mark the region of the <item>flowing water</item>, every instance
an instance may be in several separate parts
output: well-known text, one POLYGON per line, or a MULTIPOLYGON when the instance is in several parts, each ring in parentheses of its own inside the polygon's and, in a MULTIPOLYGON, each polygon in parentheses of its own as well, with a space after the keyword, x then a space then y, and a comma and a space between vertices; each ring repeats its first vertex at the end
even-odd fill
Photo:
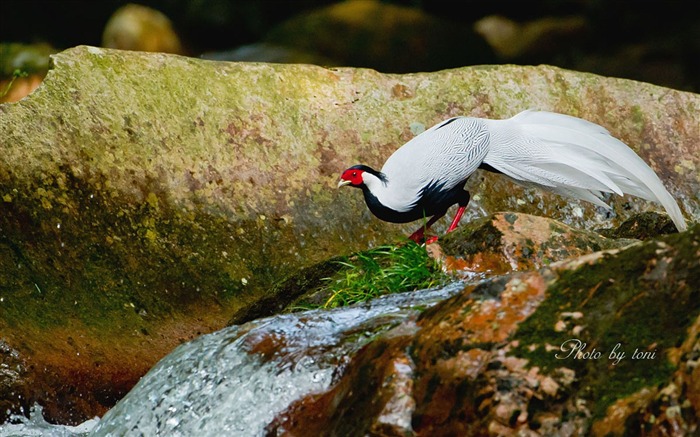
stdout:
POLYGON ((125 397, 99 420, 94 419, 76 427, 50 425, 43 421, 40 409, 34 409, 31 417, 18 424, 0 426, 0 437, 19 436, 234 436, 259 436, 269 423, 292 402, 308 394, 325 390, 342 371, 355 352, 377 335, 393 327, 422 310, 462 290, 465 284, 458 282, 437 290, 424 290, 381 297, 370 302, 333 310, 318 310, 274 316, 227 328, 198 338, 180 346, 154 366, 125 397))

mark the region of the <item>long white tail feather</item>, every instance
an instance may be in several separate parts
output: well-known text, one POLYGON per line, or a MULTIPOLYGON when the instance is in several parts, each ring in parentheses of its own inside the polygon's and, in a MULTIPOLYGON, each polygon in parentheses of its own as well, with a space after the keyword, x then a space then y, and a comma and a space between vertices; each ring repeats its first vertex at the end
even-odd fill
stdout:
POLYGON ((568 188, 563 187, 552 190, 558 194, 575 198, 578 198, 582 200, 585 200, 606 209, 611 210, 610 206, 602 200, 600 193, 592 192, 588 190, 580 188, 568 188))
MULTIPOLYGON (((586 189, 560 186, 561 187, 546 187, 545 189, 550 192, 566 197, 576 198, 587 201, 596 205, 610 210, 612 208, 601 199, 603 195, 599 192, 591 191, 586 189)), ((526 187, 530 187, 539 189, 543 189, 542 185, 534 183, 526 182, 508 177, 511 180, 516 183, 526 187)))
POLYGON ((686 230, 687 226, 677 203, 666 189, 654 171, 629 147, 614 137, 603 127, 585 120, 561 114, 541 111, 525 111, 507 120, 486 120, 491 135, 488 152, 484 162, 505 174, 519 184, 532 185, 566 196, 577 198, 608 208, 607 204, 601 200, 603 191, 620 195, 625 193, 661 203, 680 232, 686 230))

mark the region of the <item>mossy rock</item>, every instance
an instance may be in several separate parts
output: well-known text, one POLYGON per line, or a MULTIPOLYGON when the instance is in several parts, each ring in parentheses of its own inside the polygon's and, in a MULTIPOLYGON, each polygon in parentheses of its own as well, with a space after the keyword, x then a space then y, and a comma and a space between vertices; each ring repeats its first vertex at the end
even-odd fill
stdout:
POLYGON ((535 435, 573 435, 614 436, 668 433, 672 428, 689 435, 698 428, 697 341, 700 325, 700 267, 700 225, 694 225, 688 232, 665 236, 629 247, 595 253, 528 272, 517 272, 466 286, 463 291, 437 304, 373 339, 343 364, 341 376, 326 390, 295 401, 271 423, 270 430, 295 433, 305 430, 331 430, 346 436, 380 432, 384 435, 535 435), (585 345, 579 358, 569 353, 576 340, 585 345), (627 354, 617 360, 613 352, 627 354))
MULTIPOLYGON (((360 193, 335 190, 339 173, 359 161, 376 167, 420 129, 457 114, 503 119, 529 107, 576 115, 601 124, 631 145, 657 172, 690 218, 697 219, 700 155, 684 146, 700 144, 699 96, 640 83, 540 66, 481 66, 419 74, 393 75, 362 69, 272 64, 214 62, 178 56, 121 51, 81 46, 53 55, 47 77, 37 90, 18 103, 0 104, 0 329, 7 344, 36 365, 28 367, 33 388, 30 401, 43 403, 49 420, 77 422, 103 412, 155 362, 183 340, 221 328, 237 312, 268 296, 274 286, 299 270, 333 257, 396 241, 416 226, 384 224, 370 216, 360 193), (61 395, 74 402, 67 412, 61 395), (110 392, 110 381, 118 381, 119 387, 110 392)), ((472 219, 487 211, 512 210, 555 217, 575 226, 592 228, 608 218, 592 207, 539 192, 524 190, 495 175, 475 175, 470 182, 475 206, 465 216, 472 219)), ((630 199, 610 199, 619 215, 652 208, 647 202, 630 199)))
POLYGON ((497 275, 515 271, 533 270, 571 258, 575 258, 594 252, 627 246, 638 241, 630 238, 606 238, 593 231, 575 228, 550 218, 514 212, 501 212, 465 224, 438 240, 440 249, 439 255, 446 269, 458 273, 497 275))
POLYGON ((670 234, 678 232, 670 217, 654 212, 644 212, 646 213, 636 214, 626 220, 616 228, 606 228, 597 230, 600 234, 608 238, 627 238, 645 240, 663 235, 670 234))

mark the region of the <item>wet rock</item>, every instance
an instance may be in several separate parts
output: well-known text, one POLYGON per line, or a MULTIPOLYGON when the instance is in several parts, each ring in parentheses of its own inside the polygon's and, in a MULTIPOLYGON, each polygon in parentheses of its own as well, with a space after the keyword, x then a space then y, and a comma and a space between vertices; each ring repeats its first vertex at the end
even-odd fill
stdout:
POLYGON ((1 337, 0 339, 0 411, 10 412, 16 414, 29 410, 31 406, 28 402, 30 398, 29 393, 30 389, 27 379, 26 381, 27 369, 26 362, 22 359, 18 351, 9 346, 1 337))
POLYGON ((593 425, 592 434, 599 436, 617 436, 624 435, 622 429, 643 430, 650 435, 663 435, 678 436, 695 435, 700 427, 697 420, 700 409, 700 341, 700 318, 697 318, 688 330, 688 335, 682 343, 669 351, 668 357, 675 369, 670 379, 655 387, 649 386, 616 401, 605 411, 605 417, 593 425))
POLYGON ((269 433, 281 432, 293 435, 307 429, 319 430, 319 435, 350 432, 356 434, 373 433, 383 411, 390 409, 396 392, 404 399, 404 413, 412 417, 391 428, 387 435, 610 435, 640 435, 651 430, 661 434, 691 435, 698 430, 697 399, 698 325, 700 305, 700 226, 696 225, 689 231, 618 249, 599 252, 528 272, 518 272, 466 287, 464 291, 423 312, 415 321, 407 321, 360 349, 330 390, 304 398, 292 404, 269 428, 269 433), (566 329, 555 329, 559 320, 566 324, 566 329), (401 363, 406 363, 405 371, 397 375, 401 363))
POLYGON ((356 354, 353 363, 340 380, 331 390, 321 394, 308 396, 304 401, 295 403, 267 427, 267 435, 295 435, 302 432, 308 435, 362 435, 367 434, 392 436, 411 435, 411 423, 415 402, 413 397, 415 376, 413 361, 406 350, 416 329, 415 325, 408 323, 394 329, 386 336, 371 343, 356 354), (335 416, 335 420, 328 419, 335 416))
POLYGON ((599 229, 598 232, 602 235, 609 238, 627 238, 643 240, 658 236, 677 232, 676 227, 668 216, 653 212, 647 212, 636 214, 626 220, 616 228, 611 228, 599 229))
MULTIPOLYGON (((180 342, 223 327, 240 309, 248 308, 294 272, 337 255, 351 253, 404 237, 416 224, 397 226, 371 218, 360 194, 335 190, 339 172, 359 161, 378 167, 393 151, 422 128, 457 114, 501 118, 531 107, 573 114, 604 125, 632 146, 655 169, 689 218, 697 220, 700 155, 691 148, 700 143, 699 96, 641 83, 572 72, 550 67, 477 67, 408 75, 388 75, 369 70, 345 68, 329 69, 306 65, 222 63, 169 55, 111 50, 80 46, 53 56, 47 78, 36 91, 16 104, 0 104, 0 328, 4 340, 27 364, 27 378, 36 384, 28 402, 40 401, 49 420, 75 422, 101 414, 153 364, 180 342)), ((487 211, 516 211, 554 217, 569 225, 590 228, 654 206, 640 200, 610 199, 618 216, 611 217, 591 206, 516 187, 498 175, 482 174, 469 181, 475 202, 464 220, 476 219, 487 211)))
POLYGON ((638 241, 628 238, 608 239, 595 232, 575 228, 549 218, 513 212, 503 212, 470 222, 461 226, 455 231, 439 239, 437 244, 428 244, 428 249, 442 264, 447 271, 463 276, 493 276, 515 271, 533 270, 564 260, 603 250, 625 247, 638 241))
POLYGON ((270 293, 238 311, 232 316, 227 325, 241 324, 255 319, 278 313, 285 309, 292 309, 298 305, 302 305, 319 307, 329 298, 322 291, 327 279, 342 268, 340 262, 346 257, 335 257, 307 267, 303 268, 274 286, 270 293))

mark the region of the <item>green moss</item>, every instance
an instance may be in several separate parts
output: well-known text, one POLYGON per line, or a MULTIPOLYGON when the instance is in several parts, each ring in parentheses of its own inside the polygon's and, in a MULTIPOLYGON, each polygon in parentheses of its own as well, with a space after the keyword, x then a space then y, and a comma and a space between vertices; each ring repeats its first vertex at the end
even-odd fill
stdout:
POLYGON ((641 126, 642 128, 645 122, 646 116, 645 112, 640 105, 633 105, 631 108, 631 119, 635 125, 641 126))
POLYGON ((327 298, 327 292, 328 278, 334 275, 343 268, 343 264, 347 262, 349 258, 340 256, 301 269, 275 285, 267 295, 236 312, 229 321, 227 325, 241 324, 254 319, 267 316, 279 311, 290 312, 316 308, 320 307, 327 298))
POLYGON ((598 232, 602 235, 608 238, 621 238, 645 240, 663 235, 670 234, 678 232, 673 222, 667 215, 654 212, 644 212, 633 216, 626 220, 618 228, 599 229, 598 232))
POLYGON ((690 232, 663 238, 661 243, 651 242, 603 259, 592 265, 585 265, 575 270, 564 272, 547 292, 547 298, 534 314, 520 325, 516 337, 520 344, 514 353, 528 358, 532 364, 549 373, 560 367, 567 367, 576 371, 579 394, 593 403, 595 416, 599 418, 613 401, 636 392, 644 387, 652 387, 668 380, 674 368, 665 355, 668 349, 676 346, 685 338, 688 326, 700 313, 700 291, 694 284, 700 283, 700 272, 696 251, 700 229, 697 225, 690 232), (586 344, 585 352, 599 351, 602 355, 597 359, 575 359, 559 347, 571 339, 577 339, 586 344), (614 365, 609 355, 618 343, 627 356, 614 365), (635 350, 654 352, 654 359, 636 360, 631 356, 635 350), (566 312, 581 312, 581 319, 567 319, 561 315, 566 312), (569 325, 563 332, 555 332, 554 327, 561 319, 569 325), (578 336, 571 333, 574 324, 585 328, 578 336), (555 346, 556 350, 547 350, 546 345, 555 346))
POLYGON ((107 191, 94 191, 80 178, 69 176, 64 183, 73 195, 63 208, 40 207, 51 197, 52 189, 43 189, 41 195, 18 193, 14 202, 0 204, 0 227, 3 231, 0 249, 2 321, 12 326, 63 327, 73 319, 104 332, 131 326, 137 329, 149 320, 175 312, 186 312, 189 305, 220 305, 228 308, 264 289, 268 289, 293 266, 277 261, 270 254, 276 242, 293 240, 292 229, 276 223, 260 223, 256 220, 232 222, 225 217, 197 209, 175 209, 159 199, 156 189, 150 190, 143 204, 133 204, 107 191))
POLYGON ((495 252, 499 251, 502 245, 502 240, 503 234, 492 224, 492 217, 486 217, 474 221, 460 227, 455 231, 441 238, 440 242, 446 254, 459 254, 462 256, 467 256, 485 252, 495 252))

